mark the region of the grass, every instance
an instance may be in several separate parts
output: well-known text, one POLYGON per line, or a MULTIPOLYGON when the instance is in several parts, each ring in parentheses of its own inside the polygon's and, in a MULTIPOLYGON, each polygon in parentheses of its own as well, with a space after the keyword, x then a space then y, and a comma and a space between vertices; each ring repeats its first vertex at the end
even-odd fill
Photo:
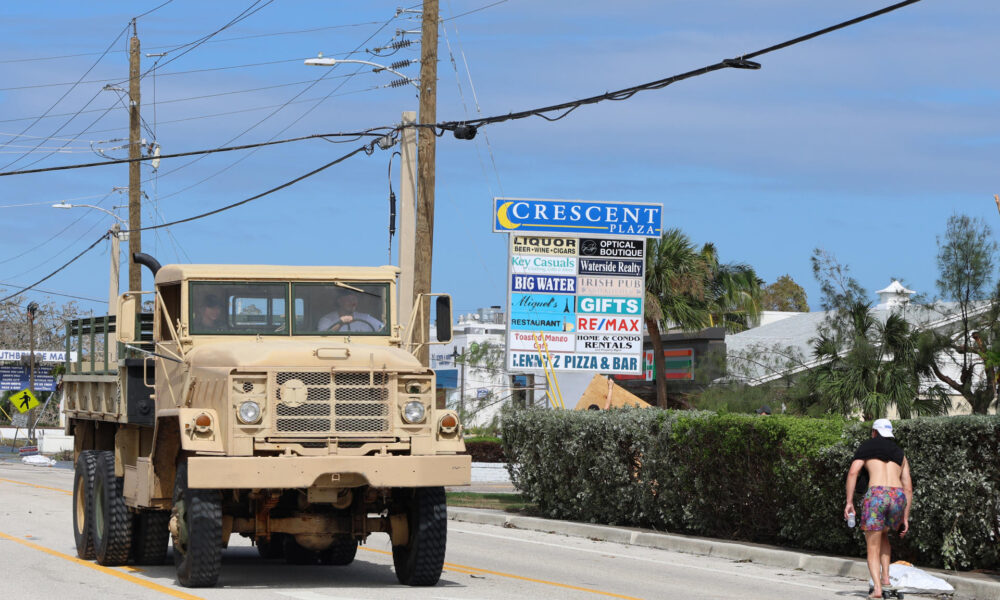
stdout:
POLYGON ((448 506, 458 507, 501 510, 507 512, 530 514, 538 510, 533 503, 528 502, 519 494, 491 493, 449 492, 446 494, 448 506))

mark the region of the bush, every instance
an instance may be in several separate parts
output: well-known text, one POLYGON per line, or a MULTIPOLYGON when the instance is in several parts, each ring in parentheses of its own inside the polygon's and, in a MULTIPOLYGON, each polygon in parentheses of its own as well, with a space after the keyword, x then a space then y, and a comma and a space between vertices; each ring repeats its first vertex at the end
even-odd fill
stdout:
MULTIPOLYGON (((870 435, 870 424, 852 423, 839 418, 814 418, 627 409, 610 411, 521 411, 503 415, 503 441, 513 482, 547 516, 602 523, 643 526, 694 534, 792 546, 830 553, 864 555, 863 537, 859 529, 848 529, 843 523, 844 479, 856 446, 870 435)), ((899 420, 895 425, 897 439, 910 461, 915 490, 909 536, 893 543, 897 557, 931 566, 950 568, 996 568, 1000 562, 1000 417, 969 416, 899 420)), ((855 499, 860 507, 861 489, 855 499)))
POLYGON ((472 456, 472 462, 499 463, 506 462, 503 446, 498 438, 493 439, 474 438, 465 440, 466 448, 466 453, 472 456))

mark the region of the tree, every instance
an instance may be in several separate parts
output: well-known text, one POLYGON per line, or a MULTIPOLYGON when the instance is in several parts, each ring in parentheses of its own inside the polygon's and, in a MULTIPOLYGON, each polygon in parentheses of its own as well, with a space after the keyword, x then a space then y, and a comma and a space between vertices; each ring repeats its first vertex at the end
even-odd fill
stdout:
POLYGON ((761 306, 762 310, 794 312, 809 312, 806 291, 792 279, 790 275, 786 274, 781 276, 773 283, 763 288, 761 296, 761 306))
POLYGON ((718 325, 731 332, 745 330, 760 315, 760 287, 762 282, 750 266, 737 263, 721 263, 714 245, 708 242, 699 250, 683 232, 676 228, 665 231, 659 239, 650 239, 647 244, 646 259, 646 291, 644 320, 652 343, 656 376, 657 406, 667 408, 666 380, 663 375, 665 370, 661 337, 661 324, 685 331, 697 331, 707 327, 718 325))
POLYGON ((741 263, 721 264, 714 244, 707 243, 702 247, 701 256, 705 263, 706 287, 707 291, 706 308, 709 318, 709 326, 723 326, 727 332, 734 333, 748 329, 754 322, 758 321, 761 311, 761 287, 763 283, 751 266, 741 263))
POLYGON ((982 220, 964 215, 953 215, 948 221, 944 235, 937 237, 939 278, 936 283, 939 291, 945 299, 954 302, 958 318, 952 331, 948 333, 929 333, 921 339, 921 349, 935 375, 970 404, 974 413, 985 414, 998 397, 997 385, 1000 374, 1000 319, 1000 294, 993 284, 998 247, 993 237, 991 228, 982 220), (951 375, 957 371, 957 378, 951 375))
POLYGON ((862 301, 851 301, 842 312, 842 328, 823 330, 814 343, 814 356, 822 362, 807 374, 808 388, 828 411, 848 415, 860 411, 866 420, 885 417, 889 408, 895 406, 901 417, 946 414, 949 402, 940 386, 932 386, 925 394, 920 393, 921 382, 931 378, 930 368, 920 362, 916 346, 919 332, 914 331, 901 315, 892 312, 883 323, 872 314, 870 305, 862 301))
POLYGON ((660 325, 669 322, 685 330, 698 330, 707 326, 710 319, 705 307, 707 272, 705 262, 688 237, 678 229, 673 228, 664 232, 659 239, 649 239, 646 248, 646 258, 644 318, 653 348, 654 369, 656 374, 657 406, 667 408, 665 370, 660 325))

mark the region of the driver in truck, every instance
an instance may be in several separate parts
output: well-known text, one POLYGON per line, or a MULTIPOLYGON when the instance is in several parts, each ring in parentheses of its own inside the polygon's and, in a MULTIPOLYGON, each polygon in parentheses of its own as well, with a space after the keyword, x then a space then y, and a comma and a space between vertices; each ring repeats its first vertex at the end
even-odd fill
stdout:
POLYGON ((357 311, 359 299, 359 293, 344 288, 337 296, 337 310, 324 315, 319 321, 317 328, 321 331, 340 332, 366 332, 370 333, 380 331, 383 327, 383 323, 369 314, 357 311))

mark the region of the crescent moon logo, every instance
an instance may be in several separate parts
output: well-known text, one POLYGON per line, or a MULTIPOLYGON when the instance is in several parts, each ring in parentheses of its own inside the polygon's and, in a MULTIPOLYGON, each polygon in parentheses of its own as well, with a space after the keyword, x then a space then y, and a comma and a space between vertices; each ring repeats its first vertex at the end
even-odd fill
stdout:
POLYGON ((520 223, 515 223, 510 220, 507 214, 508 209, 513 202, 504 202, 499 208, 497 212, 497 219, 503 228, 508 229, 515 229, 520 227, 520 223))

